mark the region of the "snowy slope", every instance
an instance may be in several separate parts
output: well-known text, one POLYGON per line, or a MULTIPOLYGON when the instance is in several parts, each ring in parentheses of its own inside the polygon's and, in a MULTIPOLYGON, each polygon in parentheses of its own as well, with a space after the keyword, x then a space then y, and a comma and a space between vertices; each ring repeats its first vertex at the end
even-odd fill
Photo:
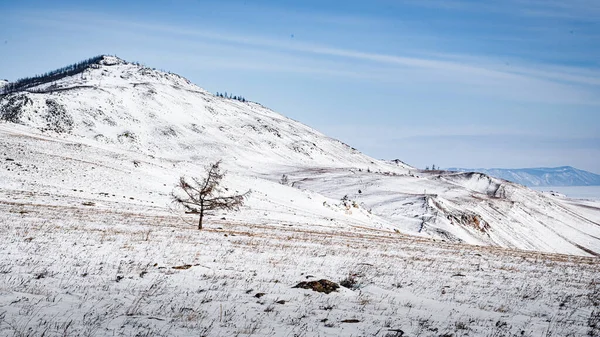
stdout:
POLYGON ((480 172, 488 175, 517 183, 526 186, 596 186, 600 185, 600 175, 568 166, 562 166, 564 167, 545 168, 502 169, 500 168, 485 169, 481 168, 477 169, 453 168, 449 168, 448 171, 471 172, 480 172))
MULTIPOLYGON (((0 190, 0 301, 0 336, 389 336, 522 336, 531 337, 598 336, 600 327, 594 325, 598 318, 600 265, 597 258, 560 255, 444 243, 355 226, 344 228, 314 224, 303 226, 296 222, 257 224, 258 217, 246 208, 241 219, 215 219, 201 232, 185 223, 195 219, 161 211, 136 191, 127 192, 134 200, 93 195, 87 185, 80 190, 60 194, 29 190, 0 190), (350 286, 328 294, 293 287, 301 281, 315 281, 323 278, 335 282, 349 280, 350 286)), ((62 155, 70 156, 78 151, 76 146, 68 146, 62 155)), ((49 150, 57 150, 53 140, 42 139, 39 146, 48 140, 49 150)), ((105 154, 99 153, 90 160, 94 161, 105 154)), ((152 165, 146 162, 137 169, 152 165)), ((119 158, 112 165, 119 166, 119 158)))
POLYGON ((315 176, 312 172, 299 171, 290 175, 293 181, 297 178, 299 187, 313 190, 335 198, 347 195, 364 207, 392 222, 403 232, 440 238, 451 241, 475 244, 490 244, 506 247, 575 254, 588 253, 595 255, 600 251, 598 222, 590 216, 566 209, 562 200, 553 199, 524 187, 476 173, 441 173, 428 176, 426 172, 417 173, 418 178, 380 174, 366 174, 362 172, 345 172, 340 170, 315 176))
POLYGON ((178 159, 194 159, 222 157, 228 162, 236 161, 238 165, 257 163, 299 164, 306 163, 334 166, 367 165, 375 166, 374 160, 338 141, 330 138, 300 123, 296 122, 255 103, 247 103, 216 97, 179 76, 128 63, 114 57, 106 57, 98 67, 90 68, 80 74, 28 89, 33 91, 46 93, 8 95, 1 100, 5 119, 35 127, 39 129, 77 135, 147 154, 178 159))
POLYGON ((421 172, 399 161, 386 162, 373 159, 338 141, 255 103, 245 103, 216 97, 179 76, 128 63, 114 57, 104 57, 100 63, 89 67, 84 72, 19 92, 0 96, 0 117, 8 123, 0 126, 0 139, 5 150, 0 185, 8 195, 23 191, 92 199, 97 208, 108 208, 115 204, 147 205, 156 214, 170 214, 169 195, 179 174, 199 175, 207 163, 221 159, 229 173, 227 184, 237 191, 253 190, 244 212, 225 216, 252 224, 277 224, 346 231, 359 227, 431 237, 448 241, 584 255, 600 254, 600 227, 590 214, 581 214, 564 205, 564 201, 551 198, 517 185, 483 175, 446 172, 421 172), (290 187, 278 183, 283 174, 289 175, 290 187))

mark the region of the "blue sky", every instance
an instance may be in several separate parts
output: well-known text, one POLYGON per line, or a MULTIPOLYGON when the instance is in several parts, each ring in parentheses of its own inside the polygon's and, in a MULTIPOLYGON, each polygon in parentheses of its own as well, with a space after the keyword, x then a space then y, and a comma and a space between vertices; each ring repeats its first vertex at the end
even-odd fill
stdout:
POLYGON ((182 0, 160 1, 25 1, 0 1, 3 28, 0 32, 0 77, 12 80, 52 69, 99 54, 115 54, 122 58, 178 73, 207 90, 240 94, 343 141, 376 158, 399 159, 419 167, 433 164, 444 167, 526 167, 571 165, 600 174, 600 0, 544 1, 534 0, 478 1, 454 0, 292 1, 202 1, 182 0))

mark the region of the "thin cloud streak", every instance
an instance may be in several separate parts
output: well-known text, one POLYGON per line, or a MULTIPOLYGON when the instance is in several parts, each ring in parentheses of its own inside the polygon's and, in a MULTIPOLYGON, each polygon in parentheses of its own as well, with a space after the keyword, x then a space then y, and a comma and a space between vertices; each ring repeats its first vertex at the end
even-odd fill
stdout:
POLYGON ((561 1, 543 0, 539 1, 535 0, 506 0, 501 2, 495 1, 475 1, 453 0, 404 0, 402 4, 409 4, 415 6, 448 10, 501 14, 519 17, 546 18, 574 19, 592 21, 598 21, 598 16, 600 13, 600 5, 598 1, 592 0, 577 0, 561 1))
POLYGON ((26 75, 31 70, 20 57, 44 70, 91 53, 113 53, 127 59, 178 72, 210 90, 228 89, 242 92, 288 115, 357 147, 379 157, 396 157, 412 163, 422 162, 459 166, 461 160, 478 161, 482 167, 498 161, 512 162, 517 156, 525 166, 543 157, 570 164, 585 163, 590 168, 599 166, 588 153, 573 154, 580 149, 597 149, 598 119, 596 111, 600 101, 600 71, 598 67, 597 26, 590 25, 595 8, 584 9, 585 2, 510 0, 506 2, 451 0, 440 2, 418 0, 408 5, 393 0, 375 0, 371 5, 356 1, 341 8, 328 5, 263 3, 267 8, 252 6, 241 8, 236 4, 186 2, 163 8, 150 5, 139 9, 108 7, 105 14, 85 10, 60 12, 56 8, 36 13, 19 6, 6 16, 8 32, 20 37, 4 63, 7 76, 26 75), (35 60, 35 51, 46 50, 55 57, 35 60), (574 151, 558 151, 564 141, 574 151), (519 139, 509 147, 501 148, 508 140, 519 139), (524 152, 532 143, 540 150, 524 152), (370 27, 372 18, 382 23, 370 27), (580 11, 583 17, 570 19, 580 11), (542 141, 555 136, 556 142, 542 141), (468 150, 457 144, 470 144, 468 150), (356 125, 345 128, 344 123, 356 125))
POLYGON ((553 137, 545 130, 538 129, 495 126, 469 125, 461 125, 450 128, 443 126, 438 126, 432 125, 425 127, 380 126, 358 125, 347 124, 345 125, 330 125, 326 127, 329 132, 348 136, 353 135, 362 135, 366 139, 373 138, 373 135, 377 135, 391 141, 399 141, 413 139, 440 139, 463 138, 490 137, 512 139, 518 138, 521 139, 527 138, 536 139, 567 139, 581 142, 593 139, 597 142, 600 138, 596 135, 571 133, 553 137))
MULTIPOLYGON (((123 20, 100 17, 83 12, 71 13, 62 13, 51 14, 52 19, 41 19, 34 15, 21 16, 21 20, 27 23, 81 30, 85 29, 105 33, 112 29, 116 37, 125 32, 131 35, 137 31, 141 38, 147 38, 149 32, 157 33, 152 37, 166 39, 169 43, 176 38, 191 38, 181 46, 187 48, 191 45, 209 42, 217 44, 217 49, 227 45, 237 47, 224 55, 241 55, 240 45, 248 49, 243 52, 262 53, 262 56, 232 60, 228 66, 219 60, 222 56, 213 58, 215 65, 229 68, 268 71, 288 71, 303 74, 323 74, 403 84, 409 86, 413 83, 423 83, 439 91, 452 92, 463 95, 471 93, 489 97, 503 97, 511 100, 592 105, 600 105, 600 100, 590 87, 595 87, 599 80, 579 75, 573 75, 567 72, 520 67, 512 67, 512 72, 498 70, 486 65, 493 62, 481 57, 472 57, 462 62, 455 61, 461 59, 454 54, 450 56, 450 61, 443 60, 443 54, 436 59, 430 58, 409 57, 367 52, 307 43, 285 41, 269 38, 221 33, 215 33, 209 30, 169 25, 161 25, 132 21, 123 23, 123 20), (270 57, 274 62, 266 64, 260 60, 270 57), (302 54, 325 57, 317 60, 313 57, 303 57, 302 54), (340 65, 339 58, 349 63, 340 65), (335 64, 327 64, 331 57, 335 64), (566 82, 578 85, 562 85, 566 82)), ((584 70, 577 69, 577 74, 581 74, 584 70)))
POLYGON ((413 67, 434 70, 456 72, 461 74, 460 78, 464 78, 465 74, 497 79, 512 79, 516 80, 525 78, 565 82, 583 85, 600 85, 600 74, 584 68, 568 67, 549 69, 545 70, 527 65, 500 70, 488 65, 494 62, 486 61, 486 57, 479 57, 477 61, 470 64, 461 63, 452 61, 457 55, 449 55, 447 60, 443 60, 445 54, 438 54, 438 59, 413 57, 364 52, 360 51, 312 44, 252 36, 246 36, 218 33, 209 30, 188 28, 171 25, 159 25, 133 21, 125 23, 121 20, 92 16, 87 13, 56 13, 51 17, 62 16, 62 18, 55 20, 36 17, 23 17, 22 20, 26 20, 32 23, 39 23, 43 21, 50 24, 67 25, 74 23, 64 21, 73 18, 86 18, 78 22, 79 26, 89 27, 92 20, 94 25, 106 27, 116 27, 117 25, 131 29, 139 29, 180 35, 197 37, 220 42, 226 42, 254 47, 260 47, 278 50, 298 52, 326 56, 332 56, 398 66, 413 67), (575 71, 579 75, 572 75, 575 71), (585 73, 590 74, 589 76, 583 75, 585 73))

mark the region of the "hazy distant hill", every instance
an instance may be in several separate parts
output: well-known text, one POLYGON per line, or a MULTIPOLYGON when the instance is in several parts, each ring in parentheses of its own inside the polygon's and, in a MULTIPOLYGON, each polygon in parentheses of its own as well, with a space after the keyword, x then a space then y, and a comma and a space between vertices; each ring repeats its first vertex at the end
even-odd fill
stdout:
POLYGON ((563 166, 554 168, 537 168, 505 169, 497 168, 487 169, 479 168, 475 169, 457 168, 447 168, 451 171, 469 172, 471 171, 484 173, 491 176, 503 179, 527 186, 600 186, 600 175, 568 166, 563 166))

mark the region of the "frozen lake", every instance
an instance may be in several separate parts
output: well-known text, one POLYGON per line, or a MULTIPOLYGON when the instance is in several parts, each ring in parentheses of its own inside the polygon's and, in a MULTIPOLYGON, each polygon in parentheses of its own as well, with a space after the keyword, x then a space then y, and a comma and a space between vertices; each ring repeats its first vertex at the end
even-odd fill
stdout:
POLYGON ((568 197, 572 198, 585 199, 600 200, 600 186, 545 186, 541 187, 529 187, 532 189, 539 191, 554 191, 559 193, 564 194, 568 197))

